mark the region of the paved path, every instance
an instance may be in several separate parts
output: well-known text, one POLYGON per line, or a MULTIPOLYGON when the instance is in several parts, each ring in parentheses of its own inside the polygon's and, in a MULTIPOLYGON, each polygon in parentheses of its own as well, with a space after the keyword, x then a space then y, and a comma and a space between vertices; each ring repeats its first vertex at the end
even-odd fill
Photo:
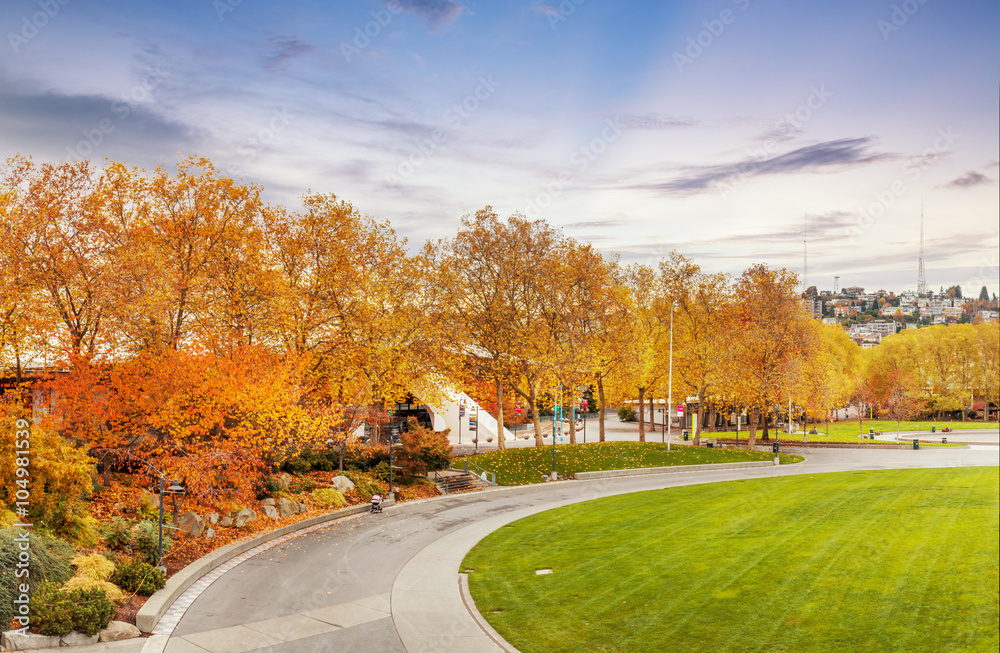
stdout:
POLYGON ((502 651, 477 625, 463 603, 459 585, 458 566, 465 552, 488 532, 524 515, 572 503, 615 494, 708 482, 808 473, 907 467, 938 467, 1000 464, 1000 448, 975 446, 964 448, 926 448, 919 451, 810 450, 805 464, 723 471, 698 471, 594 481, 571 481, 518 488, 508 488, 401 504, 378 515, 359 515, 282 543, 226 572, 197 597, 172 631, 135 644, 128 652, 141 650, 180 653, 355 651, 377 652, 454 651, 502 651))

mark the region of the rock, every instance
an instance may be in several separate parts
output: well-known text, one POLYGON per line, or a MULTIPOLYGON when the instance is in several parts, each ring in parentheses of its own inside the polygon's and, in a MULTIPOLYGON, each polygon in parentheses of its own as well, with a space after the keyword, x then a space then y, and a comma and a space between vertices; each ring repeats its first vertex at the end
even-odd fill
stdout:
POLYGON ((106 628, 99 632, 99 642, 111 642, 134 638, 141 636, 141 631, 134 625, 126 622, 118 621, 111 621, 106 628))
POLYGON ((13 651, 35 649, 59 648, 60 644, 60 637, 56 636, 46 636, 32 633, 22 634, 15 631, 3 632, 2 641, 5 648, 13 651))
POLYGON ((210 539, 214 538, 216 533, 214 529, 210 527, 205 530, 204 536, 206 539, 210 539))
POLYGON ((250 522, 256 519, 256 514, 251 509, 243 509, 236 514, 235 521, 235 525, 237 528, 241 528, 250 522))
POLYGON ((117 513, 121 513, 125 510, 125 506, 123 504, 119 503, 115 503, 113 509, 113 511, 117 513))
MULTIPOLYGON (((160 508, 160 496, 151 492, 144 490, 140 498, 140 505, 143 503, 147 503, 151 506, 158 511, 160 508)), ((168 508, 164 507, 165 511, 168 508)))
POLYGON ((219 526, 223 527, 228 528, 233 526, 234 522, 232 515, 228 514, 222 518, 219 523, 219 526))
POLYGON ((276 480, 279 485, 281 490, 287 492, 290 490, 291 483, 296 479, 292 476, 286 472, 276 477, 276 480))
POLYGON ((299 503, 299 514, 304 513, 307 511, 307 507, 305 503, 299 503))
POLYGON ((219 521, 219 517, 220 518, 219 514, 215 512, 211 512, 204 516, 205 520, 215 526, 219 521))
POLYGON ((342 494, 346 494, 349 491, 355 489, 355 484, 348 478, 342 475, 338 475, 331 480, 331 485, 342 494))
POLYGON ((278 513, 274 506, 268 505, 263 506, 263 510, 266 516, 276 520, 280 518, 278 513))
POLYGON ((65 635, 60 638, 60 646, 68 647, 71 646, 78 646, 96 644, 99 639, 99 635, 89 636, 76 631, 71 631, 69 634, 65 635))
POLYGON ((204 530, 205 526, 204 520, 196 513, 192 511, 185 511, 178 516, 177 527, 182 531, 190 534, 196 537, 200 536, 204 530))
POLYGON ((283 519, 298 514, 299 510, 299 505, 285 498, 281 498, 277 503, 277 511, 283 519))
POLYGON ((819 434, 816 428, 814 428, 808 432, 811 435, 817 435, 819 434))
POLYGON ((275 506, 276 504, 275 499, 271 498, 266 498, 262 500, 261 499, 260 504, 262 506, 275 506))

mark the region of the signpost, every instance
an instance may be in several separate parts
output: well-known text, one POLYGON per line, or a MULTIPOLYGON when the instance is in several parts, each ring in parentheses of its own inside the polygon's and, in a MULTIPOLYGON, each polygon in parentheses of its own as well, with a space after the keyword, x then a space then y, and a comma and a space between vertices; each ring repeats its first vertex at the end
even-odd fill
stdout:
POLYGON ((462 428, 462 419, 465 415, 465 408, 464 404, 459 404, 459 416, 458 425, 459 429, 458 440, 458 444, 461 444, 462 428))
POLYGON ((581 405, 584 422, 583 439, 583 443, 586 444, 587 414, 588 416, 588 401, 585 397, 582 401, 581 405))

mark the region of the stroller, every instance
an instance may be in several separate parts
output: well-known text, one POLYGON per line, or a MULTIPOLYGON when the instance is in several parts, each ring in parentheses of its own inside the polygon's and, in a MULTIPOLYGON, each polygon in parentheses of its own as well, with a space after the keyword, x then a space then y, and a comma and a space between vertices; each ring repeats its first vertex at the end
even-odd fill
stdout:
POLYGON ((382 513, 382 498, 379 494, 374 494, 371 498, 371 506, 370 513, 382 513))

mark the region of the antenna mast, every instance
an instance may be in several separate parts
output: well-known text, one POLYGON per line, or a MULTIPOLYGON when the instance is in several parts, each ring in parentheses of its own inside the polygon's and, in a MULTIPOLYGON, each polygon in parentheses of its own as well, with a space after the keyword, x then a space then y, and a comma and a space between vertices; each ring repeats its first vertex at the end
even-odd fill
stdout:
POLYGON ((925 296, 927 292, 927 288, 925 275, 924 258, 924 221, 923 198, 921 198, 921 210, 920 233, 920 243, 918 269, 918 286, 917 291, 919 296, 925 296))

